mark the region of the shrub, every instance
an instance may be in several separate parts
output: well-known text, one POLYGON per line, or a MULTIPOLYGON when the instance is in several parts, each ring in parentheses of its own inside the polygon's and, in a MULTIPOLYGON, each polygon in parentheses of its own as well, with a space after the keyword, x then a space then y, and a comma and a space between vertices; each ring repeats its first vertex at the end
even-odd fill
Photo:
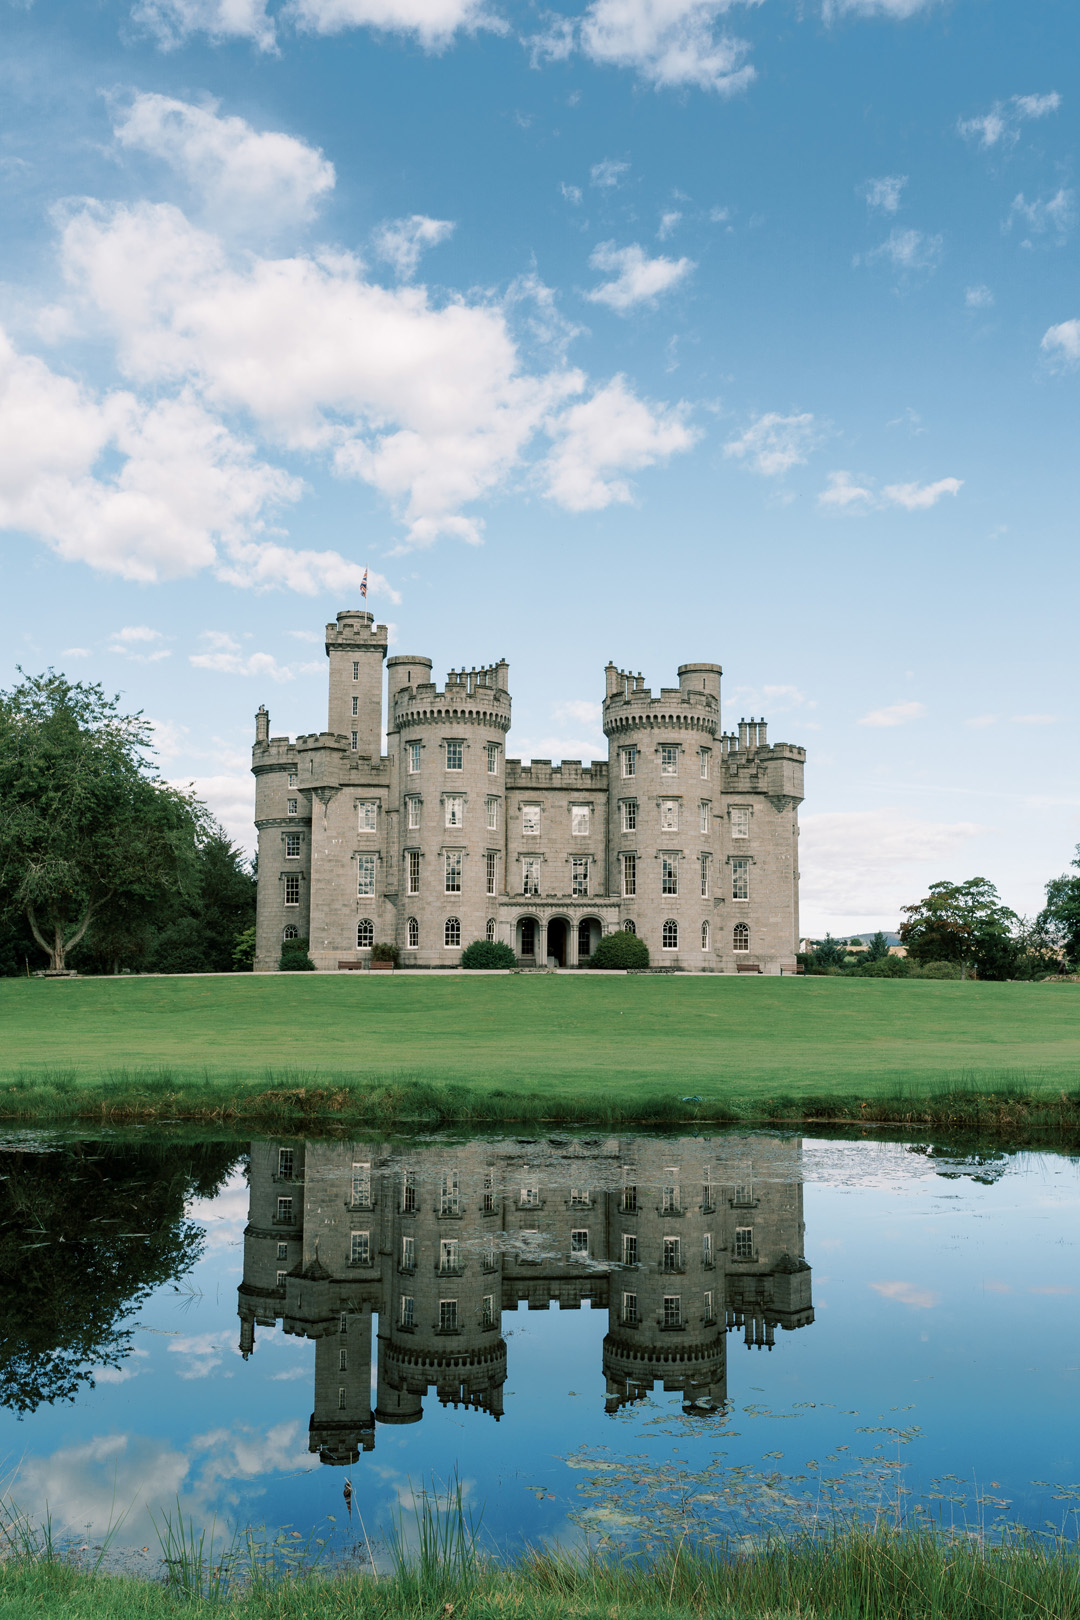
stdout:
POLYGON ((280 955, 279 966, 280 971, 315 971, 315 966, 308 953, 308 939, 299 938, 283 942, 280 955))
POLYGON ((232 953, 233 966, 235 970, 244 971, 249 971, 253 969, 256 950, 256 928, 253 924, 235 936, 232 953))
POLYGON ((907 958, 896 956, 887 956, 865 964, 858 969, 858 976, 889 978, 912 977, 912 965, 907 958))
POLYGON ((961 976, 961 966, 955 962, 941 961, 931 961, 922 965, 919 971, 919 976, 923 978, 942 980, 959 980, 961 976))
POLYGON ((505 943, 485 940, 475 940, 462 952, 461 966, 466 969, 501 969, 516 968, 517 960, 513 949, 505 943))
POLYGON ((390 962, 396 967, 400 966, 400 953, 397 946, 389 943, 375 943, 371 950, 371 961, 390 962))
POLYGON ((637 935, 621 930, 603 936, 588 960, 588 966, 593 969, 642 969, 649 967, 649 954, 647 946, 637 935))

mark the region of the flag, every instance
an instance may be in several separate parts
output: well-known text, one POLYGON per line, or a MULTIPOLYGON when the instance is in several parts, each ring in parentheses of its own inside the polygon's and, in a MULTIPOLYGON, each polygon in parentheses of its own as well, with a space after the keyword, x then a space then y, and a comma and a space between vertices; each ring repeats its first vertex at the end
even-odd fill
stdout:
POLYGON ((360 592, 362 598, 366 599, 368 588, 368 569, 365 568, 362 581, 361 583, 360 592))

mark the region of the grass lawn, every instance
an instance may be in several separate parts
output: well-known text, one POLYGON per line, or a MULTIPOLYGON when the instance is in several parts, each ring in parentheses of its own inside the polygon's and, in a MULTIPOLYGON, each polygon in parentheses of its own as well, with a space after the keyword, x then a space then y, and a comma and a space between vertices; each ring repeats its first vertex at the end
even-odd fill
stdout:
POLYGON ((597 977, 577 976, 452 977, 291 975, 0 981, 0 1081, 11 1091, 60 1082, 73 1101, 83 1091, 118 1093, 139 1083, 199 1086, 228 1094, 257 1087, 347 1087, 353 1094, 402 1083, 452 1084, 583 1109, 613 1102, 629 1118, 636 1100, 696 1096, 747 1113, 765 1098, 884 1098, 956 1090, 1030 1089, 1055 1095, 1080 1087, 1080 986, 1058 985, 729 977, 597 977))

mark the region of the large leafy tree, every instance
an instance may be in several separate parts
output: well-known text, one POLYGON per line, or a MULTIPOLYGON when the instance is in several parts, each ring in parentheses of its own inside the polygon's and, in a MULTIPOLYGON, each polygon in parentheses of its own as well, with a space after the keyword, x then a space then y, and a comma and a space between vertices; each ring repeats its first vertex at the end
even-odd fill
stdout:
POLYGON ((1080 967, 1080 845, 1076 846, 1076 857, 1071 864, 1077 875, 1064 874, 1049 881, 1046 886, 1046 905, 1036 920, 1036 926, 1061 953, 1071 968, 1080 967))
POLYGON ((957 963, 964 974, 972 970, 982 977, 999 979, 1011 976, 1018 950, 1016 931, 1020 918, 1001 903, 996 887, 988 879, 976 877, 959 884, 942 881, 931 884, 927 896, 916 904, 901 909, 905 919, 899 933, 910 958, 917 963, 941 961, 957 963))
POLYGON ((127 939, 163 904, 193 888, 195 850, 205 811, 194 799, 161 780, 152 764, 150 726, 141 715, 125 715, 99 684, 74 683, 51 671, 0 693, 0 891, 7 910, 23 915, 32 936, 55 970, 65 969, 68 955, 96 925, 104 938, 118 933, 127 939))

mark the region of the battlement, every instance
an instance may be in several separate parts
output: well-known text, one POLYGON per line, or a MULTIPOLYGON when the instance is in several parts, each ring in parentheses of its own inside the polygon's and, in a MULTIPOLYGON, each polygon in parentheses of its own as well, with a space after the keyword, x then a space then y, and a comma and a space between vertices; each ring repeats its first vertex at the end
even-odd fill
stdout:
POLYGON ((608 779, 608 765, 606 761, 597 761, 585 766, 578 760, 565 760, 554 766, 550 760, 535 759, 527 766, 518 759, 506 759, 506 790, 528 787, 578 787, 596 790, 606 790, 608 779))
POLYGON ((391 684, 393 729, 427 723, 440 725, 468 723, 490 726, 504 732, 510 729, 511 702, 508 686, 509 665, 504 661, 482 667, 449 672, 444 690, 440 691, 435 682, 426 679, 394 685, 394 680, 400 681, 401 673, 430 675, 430 660, 396 659, 390 661, 396 666, 391 684))
POLYGON ((355 610, 344 610, 337 614, 335 623, 327 623, 325 633, 326 651, 328 655, 333 651, 352 649, 375 650, 380 648, 385 652, 388 642, 388 626, 375 624, 374 615, 367 611, 355 610))

